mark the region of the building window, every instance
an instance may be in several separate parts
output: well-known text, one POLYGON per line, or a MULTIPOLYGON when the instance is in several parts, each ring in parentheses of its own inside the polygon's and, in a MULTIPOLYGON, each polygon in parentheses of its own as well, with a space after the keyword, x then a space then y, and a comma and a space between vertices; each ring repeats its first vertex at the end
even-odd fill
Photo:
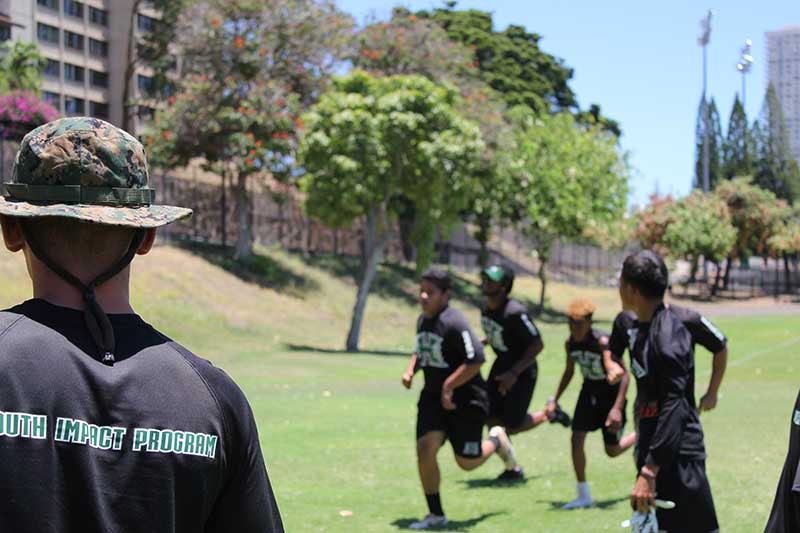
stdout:
POLYGON ((97 40, 89 37, 89 49, 90 55, 102 57, 108 57, 108 43, 104 41, 97 40))
POLYGON ((92 70, 90 72, 90 80, 92 85, 102 87, 108 87, 108 73, 92 70))
POLYGON ((83 15, 84 7, 83 3, 73 0, 63 0, 63 9, 65 14, 74 17, 83 19, 83 15))
POLYGON ((81 83, 84 81, 84 68, 79 66, 67 63, 64 63, 64 80, 81 83))
POLYGON ((90 101, 89 107, 91 116, 102 119, 108 119, 108 104, 98 102, 90 101))
POLYGON ((51 43, 58 44, 59 36, 59 29, 55 27, 45 24, 41 23, 37 23, 37 37, 39 41, 51 43))
POLYGON ((108 11, 100 9, 90 6, 89 9, 89 16, 90 22, 95 24, 104 26, 108 26, 108 11))
POLYGON ((138 19, 137 17, 139 31, 148 32, 153 30, 155 25, 155 20, 152 18, 138 13, 138 19))
POLYGON ((140 105, 138 108, 138 119, 145 121, 149 121, 153 119, 155 112, 153 108, 145 106, 140 105))
POLYGON ((47 59, 46 65, 44 69, 44 75, 46 76, 60 78, 60 62, 56 60, 51 59, 47 59))
POLYGON ((48 8, 54 10, 58 10, 58 0, 37 0, 37 4, 42 7, 48 8))
POLYGON ((42 94, 44 101, 57 109, 60 109, 61 98, 60 94, 52 92, 47 91, 43 91, 42 94))
POLYGON ((64 29, 64 45, 69 48, 82 51, 84 50, 84 37, 81 35, 64 29))
POLYGON ((77 114, 83 114, 85 111, 85 101, 80 98, 65 96, 64 101, 65 113, 74 115, 77 114))
POLYGON ((152 96, 153 90, 153 81, 152 77, 142 76, 144 75, 138 75, 137 82, 138 80, 138 88, 141 96, 152 96))
POLYGON ((0 42, 2 42, 7 41, 11 39, 11 27, 6 25, 0 25, 0 42))

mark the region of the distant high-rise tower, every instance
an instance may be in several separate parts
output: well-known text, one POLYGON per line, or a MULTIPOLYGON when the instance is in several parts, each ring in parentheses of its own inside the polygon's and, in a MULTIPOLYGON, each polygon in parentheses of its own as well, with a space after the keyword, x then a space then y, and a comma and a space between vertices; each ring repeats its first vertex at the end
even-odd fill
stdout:
POLYGON ((791 145, 796 158, 800 161, 800 25, 773 32, 767 32, 768 62, 768 81, 773 84, 779 98, 787 127, 789 131, 791 145))

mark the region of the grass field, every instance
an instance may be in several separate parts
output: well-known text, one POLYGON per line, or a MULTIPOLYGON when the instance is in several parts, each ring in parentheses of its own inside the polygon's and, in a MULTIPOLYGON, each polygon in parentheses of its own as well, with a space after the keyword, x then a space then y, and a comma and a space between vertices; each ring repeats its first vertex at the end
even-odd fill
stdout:
MULTIPOLYGON (((398 531, 427 512, 417 477, 414 450, 415 405, 421 382, 408 392, 399 384, 413 341, 416 314, 413 273, 403 267, 385 267, 368 304, 360 354, 341 352, 354 296, 353 263, 327 258, 303 258, 279 252, 263 253, 249 272, 237 271, 212 249, 192 252, 170 247, 158 247, 151 257, 137 259, 134 268, 134 305, 147 321, 230 373, 247 393, 257 418, 268 467, 287 531, 398 531), (342 510, 352 511, 352 516, 339 516, 342 510)), ((723 532, 763 530, 787 446, 790 414, 798 388, 800 364, 795 354, 800 342, 800 317, 786 316, 722 317, 715 321, 730 337, 730 361, 718 409, 702 417, 709 455, 708 469, 723 532)), ((588 440, 588 474, 597 507, 576 511, 560 511, 559 506, 574 497, 574 480, 569 455, 569 430, 548 425, 514 438, 517 453, 528 474, 526 483, 506 486, 491 483, 502 467, 494 457, 482 468, 466 474, 455 467, 449 445, 438 455, 443 474, 442 497, 453 530, 481 532, 528 531, 615 531, 630 513, 627 499, 635 474, 630 453, 613 460, 604 457, 599 433, 588 440)), ((563 366, 563 341, 568 331, 558 312, 577 292, 587 292, 598 301, 600 318, 610 320, 618 306, 614 289, 583 289, 553 284, 547 319, 539 322, 547 346, 540 358, 540 377, 532 404, 538 408, 553 391, 563 366)), ((8 305, 29 296, 22 257, 0 254, 0 305, 8 305)), ((477 327, 475 279, 459 277, 460 300, 455 303, 477 327)), ((711 364, 710 355, 701 350, 697 354, 698 386, 705 387, 711 364)), ((519 280, 514 292, 533 299, 539 293, 533 280, 519 280)), ((571 413, 581 383, 576 378, 562 402, 571 413)))

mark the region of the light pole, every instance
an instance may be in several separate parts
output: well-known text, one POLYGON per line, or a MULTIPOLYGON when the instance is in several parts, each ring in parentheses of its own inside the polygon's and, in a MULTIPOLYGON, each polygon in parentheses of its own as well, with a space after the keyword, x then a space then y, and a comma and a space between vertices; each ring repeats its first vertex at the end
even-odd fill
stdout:
POLYGON ((742 73, 742 106, 745 107, 746 96, 746 75, 749 73, 751 65, 755 60, 751 54, 752 42, 750 39, 746 39, 744 47, 740 50, 740 61, 737 65, 737 70, 742 73))
POLYGON ((710 188, 710 176, 709 127, 709 116, 708 107, 706 99, 707 83, 707 46, 710 42, 711 24, 711 19, 714 13, 710 8, 705 16, 700 22, 702 33, 698 39, 698 44, 703 48, 703 89, 702 93, 703 105, 703 115, 704 135, 703 148, 702 183, 704 192, 709 192, 710 188))

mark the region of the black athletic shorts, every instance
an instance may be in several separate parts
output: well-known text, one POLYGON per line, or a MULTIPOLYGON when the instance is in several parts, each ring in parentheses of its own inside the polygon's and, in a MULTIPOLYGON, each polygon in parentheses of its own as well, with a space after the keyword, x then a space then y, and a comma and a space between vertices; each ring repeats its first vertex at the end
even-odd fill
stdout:
POLYGON ((498 388, 498 383, 493 372, 489 374, 488 385, 490 418, 499 419, 504 427, 510 429, 522 426, 526 418, 535 387, 537 375, 528 370, 521 374, 514 385, 505 396, 501 395, 498 388))
POLYGON ((618 432, 610 432, 605 426, 608 415, 616 400, 619 386, 605 386, 605 383, 583 385, 576 405, 572 422, 572 430, 580 432, 591 432, 602 428, 604 442, 609 445, 618 444, 624 431, 626 420, 626 402, 623 403, 622 416, 622 426, 618 432))
POLYGON ((656 498, 673 501, 677 506, 671 510, 657 509, 657 516, 660 530, 672 533, 703 533, 714 532, 719 530, 713 499, 705 470, 705 460, 695 460, 679 459, 671 465, 660 470, 656 480, 656 498))
POLYGON ((423 392, 418 402, 418 411, 416 431, 417 440, 430 431, 443 431, 450 442, 455 454, 467 458, 476 458, 482 455, 481 445, 483 428, 486 418, 486 412, 482 409, 471 407, 457 409, 453 411, 447 411, 441 404, 440 396, 423 392))

